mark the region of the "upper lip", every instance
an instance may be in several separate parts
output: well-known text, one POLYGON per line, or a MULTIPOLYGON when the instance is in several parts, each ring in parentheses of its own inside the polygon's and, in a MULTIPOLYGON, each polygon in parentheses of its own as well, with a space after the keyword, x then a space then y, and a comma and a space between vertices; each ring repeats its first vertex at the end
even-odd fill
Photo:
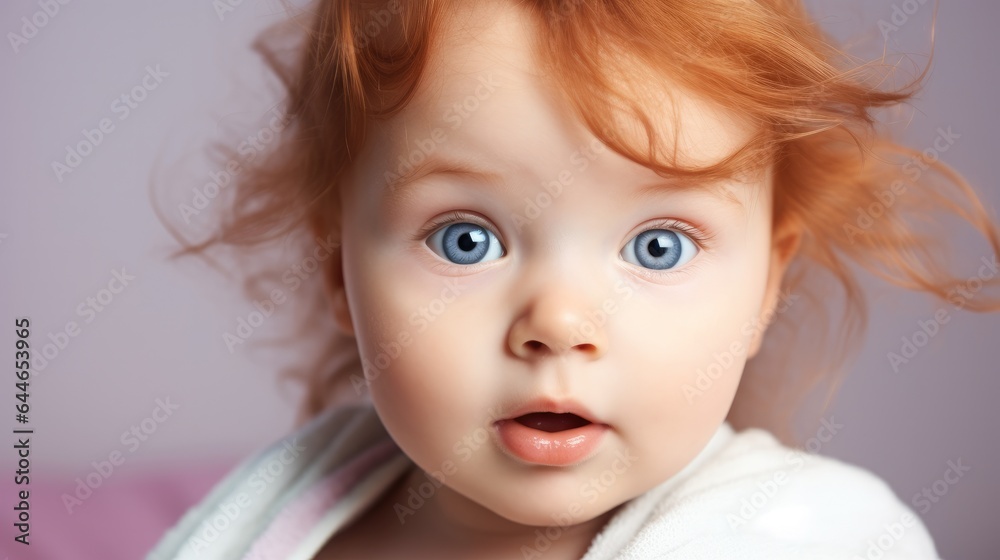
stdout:
POLYGON ((530 413, 565 413, 574 414, 592 423, 598 424, 602 424, 592 412, 588 410, 585 406, 573 400, 549 398, 538 398, 530 401, 515 409, 509 414, 498 420, 511 420, 530 413))

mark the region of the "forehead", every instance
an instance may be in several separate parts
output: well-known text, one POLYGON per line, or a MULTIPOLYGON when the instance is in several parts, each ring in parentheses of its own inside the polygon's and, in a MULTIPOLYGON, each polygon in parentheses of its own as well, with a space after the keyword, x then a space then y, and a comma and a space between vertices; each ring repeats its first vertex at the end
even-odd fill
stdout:
MULTIPOLYGON (((504 167, 528 172, 533 160, 564 159, 567 152, 593 143, 595 138, 573 110, 562 87, 568 82, 555 80, 539 63, 536 51, 540 30, 539 22, 526 9, 508 1, 463 1, 444 20, 413 98, 401 112, 380 124, 381 144, 389 149, 390 161, 415 149, 451 153, 458 159, 475 160, 484 153, 504 167)), ((737 150, 755 131, 746 120, 702 96, 684 90, 667 76, 655 76, 636 62, 620 60, 621 85, 628 99, 637 103, 650 118, 657 138, 656 147, 660 161, 693 166, 713 164, 737 150)), ((645 153, 650 141, 640 121, 618 104, 613 112, 615 125, 614 135, 645 153)), ((614 172, 617 181, 651 182, 659 178, 652 170, 620 156, 614 172)))

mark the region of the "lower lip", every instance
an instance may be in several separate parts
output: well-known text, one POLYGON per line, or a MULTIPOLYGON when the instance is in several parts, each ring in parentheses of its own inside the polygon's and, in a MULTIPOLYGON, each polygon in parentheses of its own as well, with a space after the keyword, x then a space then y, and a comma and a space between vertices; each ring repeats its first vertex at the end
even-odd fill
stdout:
POLYGON ((515 456, 529 463, 551 466, 567 466, 580 462, 588 457, 595 451, 608 427, 602 424, 589 424, 577 428, 556 432, 547 432, 527 427, 513 420, 502 420, 496 424, 502 445, 515 456))

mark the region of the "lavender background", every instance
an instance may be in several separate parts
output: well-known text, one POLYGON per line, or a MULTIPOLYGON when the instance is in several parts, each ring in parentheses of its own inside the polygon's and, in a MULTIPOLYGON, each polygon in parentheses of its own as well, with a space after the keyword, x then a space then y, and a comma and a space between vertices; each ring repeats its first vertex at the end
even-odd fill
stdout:
MULTIPOLYGON (((0 134, 0 317, 4 353, 13 353, 13 318, 30 316, 34 343, 44 343, 74 320, 81 329, 31 380, 32 472, 53 490, 32 500, 32 540, 55 542, 68 524, 92 527, 105 547, 122 558, 137 557, 172 520, 130 538, 128 528, 96 519, 106 511, 124 511, 123 487, 144 473, 192 470, 207 484, 232 464, 290 429, 299 395, 274 381, 281 358, 239 347, 231 354, 221 336, 252 310, 235 285, 196 262, 164 260, 174 244, 151 209, 147 185, 151 178, 201 187, 216 168, 200 151, 208 142, 253 134, 264 127, 282 93, 248 44, 258 30, 282 17, 278 2, 243 0, 220 18, 211 2, 109 0, 63 4, 26 44, 0 47, 2 130, 0 134), (117 449, 126 458, 94 496, 69 516, 59 498, 117 449), (51 167, 105 118, 115 127, 76 168, 58 178, 51 167), (89 322, 76 310, 123 270, 136 278, 89 322), (151 417, 160 398, 179 406, 134 449, 121 443, 121 433, 151 417), (113 100, 143 83, 149 67, 161 69, 161 79, 127 115, 113 100)), ((904 501, 943 477, 950 460, 972 467, 923 517, 943 558, 997 558, 996 512, 1000 488, 994 481, 1000 461, 995 429, 1000 425, 1000 372, 997 364, 1000 318, 949 310, 952 320, 897 373, 885 359, 942 304, 869 280, 872 313, 869 338, 831 414, 845 426, 820 452, 870 469, 886 480, 904 501)), ((1000 199, 994 168, 1000 120, 995 93, 1000 82, 995 25, 1000 19, 1000 4, 986 0, 941 3, 934 69, 898 136, 917 148, 930 146, 938 127, 950 127, 962 136, 943 157, 979 188, 987 205, 996 208, 1000 199)), ((889 38, 889 51, 912 53, 915 66, 924 64, 933 2, 854 1, 809 3, 813 12, 836 36, 862 36, 856 52, 880 52, 879 19, 889 20, 895 7, 918 8, 889 38)), ((954 231, 955 267, 972 275, 988 248, 967 229, 954 231)), ((21 33, 24 18, 41 10, 39 2, 18 1, 0 6, 0 31, 21 33)), ((12 546, 12 485, 3 485, 0 551, 22 559, 26 551, 12 546)), ((159 494, 127 506, 172 512, 198 497, 159 494)), ((0 398, 4 429, 14 428, 13 374, 8 368, 0 398)), ((0 444, 0 471, 5 481, 15 471, 12 434, 0 444)), ((190 224, 192 235, 209 222, 203 213, 190 224)), ((179 187, 179 200, 191 201, 191 189, 179 187)), ((280 308, 274 317, 287 316, 291 309, 280 308)))

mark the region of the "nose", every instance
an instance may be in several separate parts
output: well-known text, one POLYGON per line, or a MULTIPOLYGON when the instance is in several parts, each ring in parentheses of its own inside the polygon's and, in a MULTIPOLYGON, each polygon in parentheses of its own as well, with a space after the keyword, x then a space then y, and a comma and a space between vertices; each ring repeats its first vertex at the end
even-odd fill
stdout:
POLYGON ((563 290, 552 290, 534 298, 514 322, 509 332, 508 345, 514 354, 523 359, 536 359, 547 356, 557 356, 564 359, 576 354, 587 360, 599 359, 607 351, 607 339, 606 326, 608 315, 599 305, 588 304, 580 295, 563 290))

